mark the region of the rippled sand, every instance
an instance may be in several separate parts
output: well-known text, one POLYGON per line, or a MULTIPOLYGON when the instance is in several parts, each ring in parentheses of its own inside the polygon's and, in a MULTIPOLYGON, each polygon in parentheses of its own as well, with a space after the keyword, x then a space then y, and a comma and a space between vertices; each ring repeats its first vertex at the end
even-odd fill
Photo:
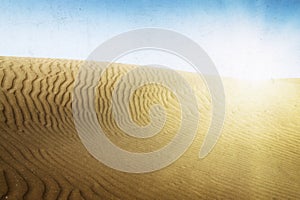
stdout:
MULTIPOLYGON (((92 157, 82 144, 75 129, 72 113, 72 94, 74 83, 81 61, 4 57, 0 58, 0 199, 7 199, 155 199, 272 199, 296 199, 300 197, 300 79, 288 79, 253 82, 224 78, 224 83, 226 98, 226 116, 223 132, 213 151, 204 159, 198 159, 199 151, 210 123, 212 105, 208 91, 203 81, 193 74, 181 72, 196 93, 200 115, 198 132, 195 140, 185 154, 170 166, 161 170, 144 174, 131 174, 117 171, 106 166, 92 157)), ((119 129, 113 118, 111 107, 112 92, 117 81, 134 66, 115 64, 105 72, 100 80, 95 101, 99 123, 113 143, 128 151, 145 152, 156 150, 166 145, 175 134, 180 125, 180 105, 175 95, 165 87, 155 84, 150 84, 137 90, 133 97, 130 105, 132 120, 144 127, 150 122, 149 109, 153 104, 159 103, 165 107, 167 118, 166 124, 159 134, 147 139, 138 139, 129 136, 119 129)))

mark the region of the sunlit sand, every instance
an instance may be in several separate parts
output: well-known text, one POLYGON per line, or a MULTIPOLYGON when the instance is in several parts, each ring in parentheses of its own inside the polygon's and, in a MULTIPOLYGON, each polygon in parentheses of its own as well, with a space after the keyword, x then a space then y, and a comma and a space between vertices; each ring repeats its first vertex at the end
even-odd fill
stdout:
MULTIPOLYGON (((226 116, 222 134, 217 144, 207 157, 199 159, 199 151, 209 127, 212 107, 209 93, 203 81, 195 73, 180 72, 186 79, 196 94, 200 116, 197 135, 191 146, 183 156, 171 165, 158 171, 142 174, 133 174, 117 171, 106 166, 91 156, 80 141, 74 125, 72 110, 72 93, 75 78, 82 61, 51 59, 0 57, 0 199, 67 199, 156 199, 271 199, 296 199, 300 197, 300 79, 246 80, 238 80, 230 78, 223 78, 226 97, 226 116)), ((148 139, 139 139, 128 136, 118 128, 113 118, 110 99, 116 81, 133 66, 118 64, 114 64, 112 68, 108 69, 100 81, 95 102, 99 123, 113 143, 126 150, 136 152, 148 152, 156 150, 166 145, 175 134, 180 124, 180 105, 175 96, 166 88, 160 85, 150 84, 137 90, 130 104, 132 118, 138 125, 145 126, 150 122, 149 109, 153 104, 159 103, 166 108, 167 121, 160 133, 148 139)))

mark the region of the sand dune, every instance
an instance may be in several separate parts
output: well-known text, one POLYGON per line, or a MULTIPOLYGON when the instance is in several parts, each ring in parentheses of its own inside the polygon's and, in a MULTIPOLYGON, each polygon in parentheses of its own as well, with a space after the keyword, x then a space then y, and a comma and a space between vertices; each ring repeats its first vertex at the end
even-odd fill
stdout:
MULTIPOLYGON (((51 59, 0 57, 0 199, 177 199, 296 199, 300 197, 300 79, 292 79, 252 82, 224 79, 226 98, 226 115, 223 133, 213 151, 204 159, 198 159, 199 151, 210 123, 211 111, 211 103, 208 91, 204 83, 195 74, 181 72, 196 93, 200 115, 198 132, 195 140, 185 154, 170 166, 158 171, 142 174, 133 174, 117 171, 106 166, 91 156, 81 142, 75 128, 72 111, 72 94, 75 78, 82 61, 51 59)), ((180 123, 180 107, 176 97, 167 88, 160 85, 150 84, 137 90, 130 104, 132 118, 137 124, 144 126, 150 122, 149 107, 158 102, 166 108, 167 121, 160 133, 148 139, 139 139, 128 136, 118 127, 113 117, 110 100, 116 81, 134 66, 115 64, 109 68, 99 82, 95 102, 99 123, 113 143, 126 150, 137 152, 149 152, 163 147, 174 135, 180 123)))

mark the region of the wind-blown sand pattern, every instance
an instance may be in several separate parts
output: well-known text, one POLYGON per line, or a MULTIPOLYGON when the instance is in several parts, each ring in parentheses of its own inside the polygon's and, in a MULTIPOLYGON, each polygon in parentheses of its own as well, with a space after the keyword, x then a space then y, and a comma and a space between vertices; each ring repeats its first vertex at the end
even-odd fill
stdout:
MULTIPOLYGON (((204 199, 296 199, 300 197, 300 80, 292 79, 265 81, 254 83, 229 79, 224 79, 226 99, 226 116, 223 132, 213 151, 204 160, 198 158, 200 148, 210 123, 211 110, 210 97, 204 83, 196 75, 189 73, 182 73, 196 93, 200 115, 199 130, 193 143, 181 158, 166 168, 151 173, 139 174, 131 174, 117 171, 106 166, 91 156, 81 142, 75 129, 72 113, 72 92, 74 83, 81 61, 0 57, 0 199, 7 199, 204 199)), ((116 80, 130 69, 129 65, 114 64, 112 68, 108 69, 100 81, 98 89, 99 94, 95 100, 98 115, 102 117, 99 122, 112 142, 129 151, 148 152, 163 147, 175 134, 180 122, 180 108, 177 99, 167 88, 153 84, 140 88, 135 94, 130 105, 132 117, 137 124, 144 125, 150 122, 148 110, 155 102, 165 106, 168 120, 160 133, 150 139, 137 139, 127 136, 117 127, 110 109, 110 99, 116 80)))

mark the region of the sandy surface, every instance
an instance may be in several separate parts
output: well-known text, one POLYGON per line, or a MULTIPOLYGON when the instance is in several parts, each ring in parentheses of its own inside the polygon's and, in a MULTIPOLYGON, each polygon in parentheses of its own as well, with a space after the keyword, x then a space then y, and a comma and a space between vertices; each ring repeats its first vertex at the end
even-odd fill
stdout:
MULTIPOLYGON (((222 135, 212 152, 204 159, 198 159, 199 151, 210 123, 211 103, 209 95, 204 83, 196 76, 189 73, 182 73, 196 93, 200 115, 198 132, 195 140, 185 154, 170 166, 161 170, 144 174, 130 174, 111 169, 92 157, 82 144, 75 129, 72 113, 72 92, 80 61, 0 57, 0 199, 152 199, 300 199, 300 79, 290 79, 254 82, 224 79, 226 99, 226 117, 222 135)), ((142 126, 150 122, 148 110, 153 104, 158 103, 165 106, 168 119, 160 133, 149 139, 136 139, 124 134, 117 126, 113 118, 110 99, 116 81, 132 67, 127 65, 116 64, 107 70, 99 83, 98 94, 95 100, 99 122, 112 142, 129 151, 148 152, 161 148, 173 137, 180 123, 180 108, 176 97, 165 87, 153 84, 137 90, 130 105, 133 121, 142 126)))

